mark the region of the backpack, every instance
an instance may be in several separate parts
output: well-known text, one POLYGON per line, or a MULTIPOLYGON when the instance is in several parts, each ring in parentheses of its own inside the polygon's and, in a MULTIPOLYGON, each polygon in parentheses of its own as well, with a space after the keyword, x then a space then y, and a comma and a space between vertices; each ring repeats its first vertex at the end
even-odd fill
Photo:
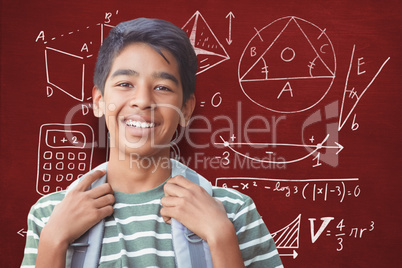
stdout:
MULTIPOLYGON (((182 268, 190 267, 199 268, 212 268, 212 260, 208 244, 178 221, 172 218, 171 222, 172 238, 173 247, 175 254, 176 268, 182 268)), ((71 244, 67 251, 66 262, 66 267, 77 268, 93 268, 98 267, 101 251, 105 220, 103 219, 71 244)), ((181 175, 204 188, 212 196, 212 187, 210 182, 193 170, 175 160, 171 159, 172 169, 172 176, 181 175)), ((96 187, 106 182, 106 174, 92 184, 91 188, 96 187)), ((107 169, 107 162, 93 169, 98 170, 107 169)), ((67 192, 81 181, 77 179, 67 190, 67 192)))

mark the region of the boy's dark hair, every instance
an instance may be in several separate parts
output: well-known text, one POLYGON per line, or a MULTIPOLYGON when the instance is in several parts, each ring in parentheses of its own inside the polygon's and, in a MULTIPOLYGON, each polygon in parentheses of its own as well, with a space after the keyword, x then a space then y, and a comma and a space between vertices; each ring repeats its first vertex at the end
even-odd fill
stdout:
POLYGON ((136 19, 120 23, 110 31, 109 35, 105 39, 99 51, 94 74, 94 83, 97 88, 101 90, 102 94, 104 93, 104 86, 114 60, 127 45, 138 42, 145 43, 149 45, 166 59, 160 50, 164 49, 168 51, 174 56, 178 64, 179 72, 183 90, 183 104, 195 92, 195 83, 198 64, 197 58, 193 47, 187 35, 183 30, 169 22, 163 20, 157 19, 138 18, 136 19))

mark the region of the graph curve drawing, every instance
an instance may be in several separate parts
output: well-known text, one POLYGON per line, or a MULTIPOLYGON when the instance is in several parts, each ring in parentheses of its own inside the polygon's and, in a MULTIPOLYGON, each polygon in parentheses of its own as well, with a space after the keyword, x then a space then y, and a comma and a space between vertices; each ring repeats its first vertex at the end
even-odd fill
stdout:
POLYGON ((271 235, 275 241, 276 245, 278 249, 294 249, 299 248, 299 240, 300 228, 301 214, 299 214, 293 221, 286 226, 279 230, 273 233, 271 233, 271 235))
POLYGON ((246 97, 256 104, 265 109, 281 113, 295 113, 307 110, 319 103, 326 95, 331 87, 335 78, 336 68, 336 60, 334 48, 326 33, 326 29, 322 29, 310 22, 303 19, 291 16, 278 19, 259 30, 255 29, 256 33, 249 41, 240 58, 238 69, 238 77, 241 88, 246 97))
POLYGON ((229 142, 225 140, 220 135, 220 139, 223 141, 220 143, 217 142, 213 145, 219 145, 229 149, 236 154, 245 158, 255 161, 264 163, 277 164, 289 164, 298 162, 306 159, 311 156, 315 156, 318 151, 323 148, 328 149, 333 149, 337 150, 336 155, 345 148, 340 144, 335 142, 335 145, 324 145, 327 141, 330 136, 328 133, 325 138, 319 143, 311 145, 301 144, 279 143, 239 143, 229 142), (267 159, 254 157, 249 155, 248 153, 241 152, 240 150, 233 148, 238 145, 242 145, 253 146, 256 148, 265 149, 271 146, 287 147, 306 148, 311 149, 307 153, 299 157, 291 159, 275 160, 268 158, 267 159))
POLYGON ((194 15, 190 18, 182 28, 186 32, 189 37, 190 41, 193 46, 197 56, 199 65, 198 67, 197 74, 202 73, 219 64, 225 61, 230 59, 230 58, 225 49, 220 42, 204 18, 199 11, 196 11, 194 15))

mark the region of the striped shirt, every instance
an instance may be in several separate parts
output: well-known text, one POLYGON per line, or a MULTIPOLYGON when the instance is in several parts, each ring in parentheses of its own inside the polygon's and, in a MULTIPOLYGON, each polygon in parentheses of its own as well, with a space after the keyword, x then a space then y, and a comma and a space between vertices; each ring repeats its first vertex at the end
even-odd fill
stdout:
MULTIPOLYGON (((161 205, 160 199, 164 196, 163 184, 151 190, 139 193, 125 193, 115 192, 114 214, 106 219, 104 235, 99 266, 103 268, 110 267, 175 267, 175 262, 170 225, 165 223, 160 213, 161 205)), ((283 267, 274 242, 263 221, 257 211, 254 203, 251 198, 232 189, 213 187, 213 196, 224 204, 228 217, 232 222, 236 231, 245 267, 283 267)), ((28 227, 27 238, 22 267, 34 267, 36 259, 40 233, 47 222, 53 209, 65 197, 65 190, 42 197, 31 209, 28 216, 28 227)))

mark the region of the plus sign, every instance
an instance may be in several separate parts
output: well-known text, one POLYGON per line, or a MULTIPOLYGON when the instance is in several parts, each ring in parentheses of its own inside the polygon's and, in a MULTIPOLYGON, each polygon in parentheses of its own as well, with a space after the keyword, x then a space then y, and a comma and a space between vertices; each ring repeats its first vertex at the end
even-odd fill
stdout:
POLYGON ((314 141, 314 136, 313 136, 309 139, 312 144, 314 141))
POLYGON ((60 141, 64 143, 68 141, 67 140, 64 136, 63 139, 60 141))
POLYGON ((231 139, 233 142, 236 138, 234 134, 233 135, 232 133, 231 139))

